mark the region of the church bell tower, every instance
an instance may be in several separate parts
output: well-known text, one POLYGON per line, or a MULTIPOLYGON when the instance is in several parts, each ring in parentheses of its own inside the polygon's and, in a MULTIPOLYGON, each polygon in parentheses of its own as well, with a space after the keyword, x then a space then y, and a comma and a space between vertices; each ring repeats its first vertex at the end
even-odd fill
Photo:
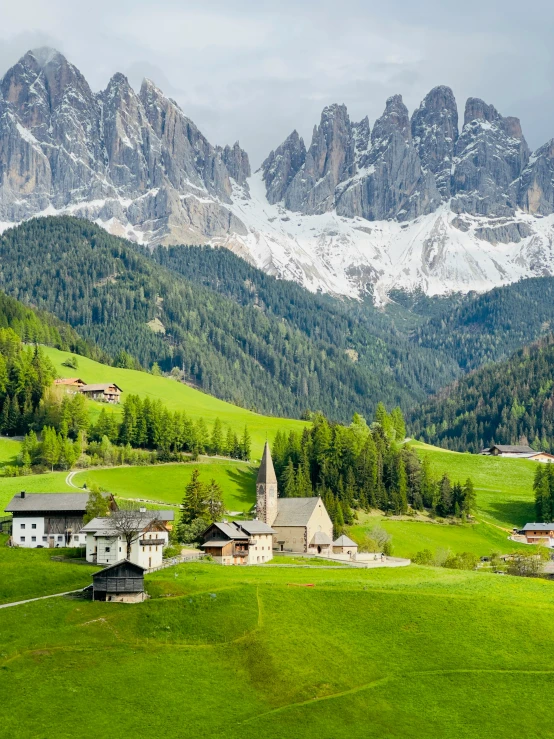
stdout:
POLYGON ((256 512, 257 518, 272 527, 277 515, 278 500, 277 489, 277 480, 268 443, 266 440, 260 468, 258 473, 256 485, 257 495, 256 512))

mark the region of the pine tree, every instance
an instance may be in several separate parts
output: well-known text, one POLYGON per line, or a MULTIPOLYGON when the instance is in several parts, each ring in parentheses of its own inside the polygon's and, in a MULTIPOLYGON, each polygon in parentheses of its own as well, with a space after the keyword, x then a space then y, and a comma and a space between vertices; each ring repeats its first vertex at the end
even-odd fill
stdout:
POLYGON ((246 461, 250 459, 251 451, 251 437, 246 424, 244 428, 243 434, 240 441, 240 458, 246 461))
POLYGON ((53 472, 54 467, 58 462, 60 455, 59 439, 54 428, 50 427, 44 427, 42 431, 41 458, 43 458, 44 462, 50 466, 53 472))
POLYGON ((335 516, 333 520, 334 532, 334 538, 336 539, 344 533, 345 526, 342 506, 339 502, 336 506, 335 516))
POLYGON ((283 497, 290 498, 297 497, 297 492, 296 475, 293 462, 290 458, 282 476, 283 490, 283 497))
POLYGON ((221 520, 221 519, 225 513, 225 508, 223 498, 223 492, 219 484, 213 479, 212 479, 206 488, 205 499, 208 521, 213 522, 221 520))
POLYGON ((212 453, 216 455, 221 455, 223 448, 223 436, 222 425, 220 419, 216 418, 212 429, 212 433, 211 440, 210 444, 212 453))
POLYGON ((200 471, 197 467, 193 469, 191 479, 185 489, 185 493, 181 507, 181 524, 187 525, 198 518, 204 518, 207 512, 206 497, 206 489, 204 484, 200 479, 200 471))

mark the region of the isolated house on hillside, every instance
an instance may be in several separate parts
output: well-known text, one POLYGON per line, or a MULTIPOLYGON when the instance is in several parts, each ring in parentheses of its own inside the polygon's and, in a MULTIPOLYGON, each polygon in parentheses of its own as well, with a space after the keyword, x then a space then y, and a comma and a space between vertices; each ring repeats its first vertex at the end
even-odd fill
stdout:
MULTIPOLYGON (((12 498, 5 510, 12 513, 12 541, 15 545, 25 547, 50 547, 83 546, 85 541, 81 531, 89 495, 88 493, 41 493, 29 494, 23 491, 12 498)), ((115 511, 117 507, 113 496, 109 495, 110 508, 115 511)))
POLYGON ((93 600, 104 601, 126 602, 130 603, 143 601, 146 596, 144 590, 144 575, 145 569, 141 566, 127 560, 122 560, 93 574, 92 596, 93 600))
POLYGON ((550 522, 551 523, 527 523, 521 531, 525 537, 528 544, 539 545, 550 547, 554 547, 554 523, 550 522))
POLYGON ((122 390, 114 383, 101 383, 99 384, 87 384, 80 387, 79 391, 87 397, 93 400, 116 404, 120 403, 120 401, 122 390))
POLYGON ((256 484, 257 490, 257 516, 274 530, 273 543, 275 548, 285 551, 327 554, 332 553, 333 535, 333 525, 321 497, 295 498, 278 498, 277 480, 268 443, 266 442, 256 484))
POLYGON ((529 445, 502 445, 498 444, 482 451, 481 455, 500 456, 510 458, 519 458, 546 463, 550 463, 554 462, 554 455, 545 452, 533 450, 529 445))
POLYGON ((210 525, 203 535, 204 542, 201 546, 205 553, 211 555, 215 561, 221 564, 260 564, 273 559, 273 538, 274 530, 264 522, 257 520, 247 520, 249 521, 217 522, 210 525))
MULTIPOLYGON (((146 569, 150 569, 161 566, 163 557, 163 549, 168 545, 169 535, 168 528, 158 514, 163 512, 153 510, 149 511, 127 512, 125 524, 118 523, 113 517, 97 517, 81 528, 80 535, 84 537, 86 542, 86 560, 93 563, 111 565, 125 559, 146 569), (131 542, 130 552, 127 551, 127 534, 131 542)), ((170 516, 174 515, 172 511, 164 511, 163 515, 170 516)))
POLYGON ((54 380, 54 384, 57 386, 61 386, 65 387, 68 391, 74 393, 79 391, 86 383, 82 379, 78 378, 59 378, 54 380))

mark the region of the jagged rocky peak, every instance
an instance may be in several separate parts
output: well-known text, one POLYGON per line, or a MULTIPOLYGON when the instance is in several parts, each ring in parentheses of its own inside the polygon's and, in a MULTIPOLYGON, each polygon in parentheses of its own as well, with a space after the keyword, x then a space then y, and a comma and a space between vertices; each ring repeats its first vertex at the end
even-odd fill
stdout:
POLYGON ((285 195, 285 204, 289 209, 310 214, 322 213, 334 209, 334 191, 336 186, 355 172, 354 141, 350 119, 345 105, 334 104, 324 108, 319 126, 314 127, 311 144, 306 154, 305 162, 292 181, 285 195))
POLYGON ((383 115, 379 118, 375 122, 371 136, 373 146, 377 146, 385 144, 390 136, 395 133, 399 134, 405 141, 409 141, 411 137, 410 123, 408 110, 404 103, 401 95, 397 94, 388 98, 386 102, 386 106, 383 115))
POLYGON ((531 214, 544 216, 554 213, 554 138, 535 151, 530 159, 528 165, 522 174, 521 179, 519 198, 519 204, 522 209, 531 214))
POLYGON ((527 165, 530 153, 518 119, 511 117, 504 118, 495 107, 477 98, 469 98, 465 105, 464 126, 456 144, 456 165, 452 181, 452 189, 455 196, 452 202, 452 207, 455 212, 467 212, 474 215, 495 216, 512 216, 517 206, 519 191, 519 178, 527 165))
POLYGON ((360 122, 352 124, 352 130, 354 141, 356 156, 357 159, 369 150, 371 143, 371 133, 369 119, 366 115, 360 122))
POLYGON ((414 111, 411 121, 411 128, 413 143, 419 155, 424 169, 430 171, 434 174, 438 189, 443 199, 448 199, 452 194, 451 181, 451 174, 456 142, 458 138, 458 113, 456 101, 452 89, 446 86, 437 86, 428 93, 419 107, 414 111))
POLYGON ((303 140, 295 129, 277 149, 271 152, 261 165, 262 176, 266 187, 266 195, 269 203, 273 204, 282 201, 291 182, 306 160, 306 148, 303 140))
POLYGON ((233 178, 238 185, 242 186, 246 185, 246 181, 251 175, 251 170, 248 155, 240 146, 238 140, 232 147, 228 145, 222 150, 222 157, 230 176, 233 178))

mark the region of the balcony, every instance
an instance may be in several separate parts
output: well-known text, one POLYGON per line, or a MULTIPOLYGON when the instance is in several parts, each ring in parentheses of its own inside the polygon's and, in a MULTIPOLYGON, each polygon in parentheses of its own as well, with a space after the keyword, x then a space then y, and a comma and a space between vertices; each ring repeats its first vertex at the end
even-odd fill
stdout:
POLYGON ((152 546, 165 545, 165 539, 161 538, 157 538, 159 539, 140 539, 139 542, 140 546, 152 546))
POLYGON ((245 550, 239 549, 235 549, 233 552, 233 556, 236 557, 247 557, 248 555, 248 551, 246 548, 245 550))

